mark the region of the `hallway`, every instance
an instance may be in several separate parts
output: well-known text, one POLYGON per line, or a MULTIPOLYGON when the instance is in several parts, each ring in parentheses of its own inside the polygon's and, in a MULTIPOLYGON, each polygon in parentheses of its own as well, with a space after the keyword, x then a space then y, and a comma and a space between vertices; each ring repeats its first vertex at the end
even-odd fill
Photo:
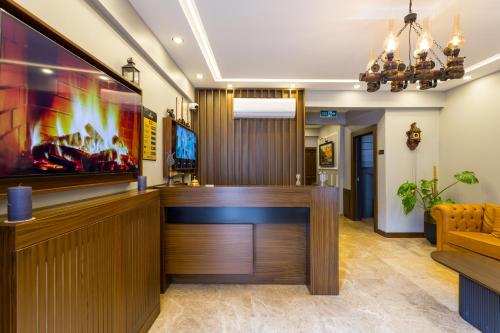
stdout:
POLYGON ((327 332, 475 332, 474 328, 461 319, 457 313, 458 301, 457 283, 459 278, 455 273, 434 262, 429 255, 433 249, 425 239, 388 239, 374 233, 371 225, 365 222, 354 222, 341 217, 340 247, 341 265, 341 283, 340 296, 309 296, 306 286, 248 285, 171 285, 166 294, 161 297, 161 313, 150 332, 173 332, 177 333, 216 332, 294 333, 327 332))

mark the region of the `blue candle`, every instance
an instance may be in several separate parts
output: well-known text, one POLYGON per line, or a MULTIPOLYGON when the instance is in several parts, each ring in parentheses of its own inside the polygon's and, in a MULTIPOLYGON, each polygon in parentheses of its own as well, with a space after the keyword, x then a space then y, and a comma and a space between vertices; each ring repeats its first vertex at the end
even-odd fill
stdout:
POLYGON ((24 186, 19 186, 15 187, 11 187, 7 189, 8 201, 8 221, 14 222, 28 220, 32 218, 32 188, 24 186))
POLYGON ((145 191, 147 187, 147 177, 145 176, 138 176, 137 180, 138 182, 138 191, 145 191))

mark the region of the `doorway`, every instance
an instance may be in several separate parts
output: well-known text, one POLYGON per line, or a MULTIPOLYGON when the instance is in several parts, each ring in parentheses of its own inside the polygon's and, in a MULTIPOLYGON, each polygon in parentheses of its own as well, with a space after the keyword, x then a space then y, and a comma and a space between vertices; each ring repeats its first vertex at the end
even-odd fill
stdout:
POLYGON ((309 147, 305 148, 305 185, 312 185, 316 184, 317 168, 317 148, 313 147, 309 147))
POLYGON ((376 141, 376 126, 361 130, 352 133, 351 179, 352 197, 352 212, 351 216, 357 221, 366 220, 373 220, 374 224, 374 230, 378 230, 377 219, 377 178, 376 141))

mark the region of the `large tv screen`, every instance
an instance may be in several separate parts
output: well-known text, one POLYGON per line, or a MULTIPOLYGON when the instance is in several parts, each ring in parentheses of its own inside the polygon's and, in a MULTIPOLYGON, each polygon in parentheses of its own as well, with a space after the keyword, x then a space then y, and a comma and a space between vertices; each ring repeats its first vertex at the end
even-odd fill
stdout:
POLYGON ((195 133, 179 125, 176 125, 176 153, 175 155, 176 159, 195 161, 196 159, 196 148, 197 138, 195 133))
POLYGON ((140 147, 141 95, 129 88, 2 10, 1 14, 0 51, 0 146, 0 177, 13 177, 43 175, 67 174, 133 173, 139 171, 140 147))

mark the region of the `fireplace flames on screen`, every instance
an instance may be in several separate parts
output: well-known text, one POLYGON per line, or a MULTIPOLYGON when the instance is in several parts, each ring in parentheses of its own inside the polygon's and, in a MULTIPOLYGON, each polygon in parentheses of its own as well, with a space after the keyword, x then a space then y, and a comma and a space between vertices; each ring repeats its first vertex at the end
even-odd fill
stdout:
POLYGON ((136 171, 138 162, 130 155, 126 145, 119 135, 119 117, 120 113, 117 105, 109 104, 106 109, 102 108, 97 97, 97 92, 93 90, 93 93, 83 96, 76 95, 71 101, 71 113, 51 112, 43 115, 41 119, 34 124, 31 129, 31 160, 35 169, 41 172, 76 172, 80 171, 93 172, 136 171))

